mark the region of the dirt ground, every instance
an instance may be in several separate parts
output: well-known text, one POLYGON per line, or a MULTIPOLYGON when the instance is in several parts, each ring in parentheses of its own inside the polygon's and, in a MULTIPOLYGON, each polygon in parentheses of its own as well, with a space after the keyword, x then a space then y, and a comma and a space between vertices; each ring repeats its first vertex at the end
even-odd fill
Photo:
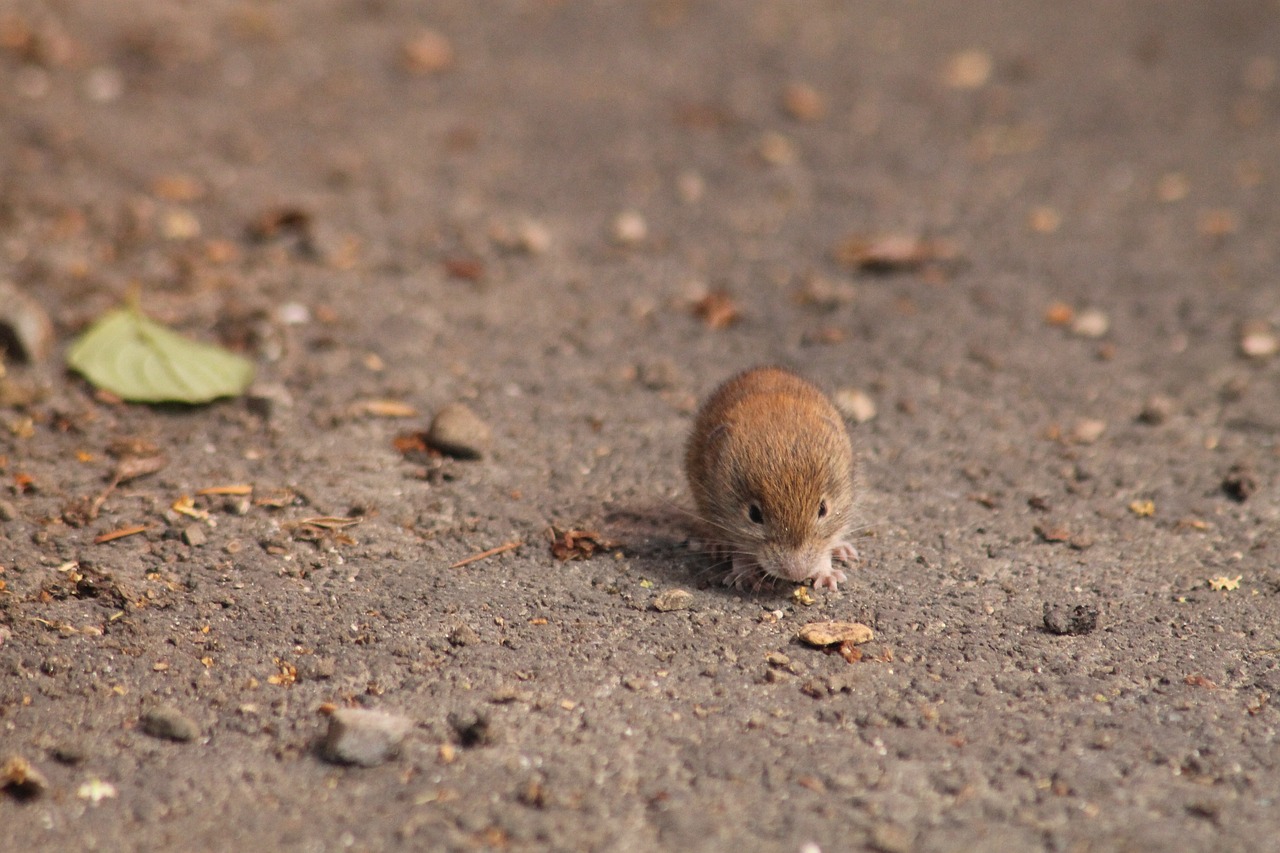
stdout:
POLYGON ((52 317, 57 348, 34 366, 6 359, 0 427, 0 762, 0 848, 7 850, 293 850, 1264 851, 1280 836, 1280 361, 1273 351, 1280 317, 1280 8, 1274 0, 1135 2, 608 0, 198 2, 0 0, 0 272, 52 317), (689 542, 681 453, 696 401, 736 369, 764 362, 784 364, 869 409, 850 421, 861 467, 861 559, 839 591, 727 590, 689 542), (64 370, 65 345, 136 285, 152 317, 251 356, 259 373, 250 395, 200 407, 122 405, 64 370), (370 767, 342 767, 319 754, 330 709, 375 708, 413 721, 399 755, 370 767), (418 441, 434 411, 462 401, 494 432, 481 460, 439 458, 418 441), (875 629, 872 643, 839 653, 797 643, 802 624, 854 620, 875 629), (553 558, 547 528, 592 530, 610 547, 581 562, 553 558), (161 458, 162 468, 109 487, 117 466, 161 458), (693 594, 685 609, 654 610, 654 599, 679 587, 693 594), (453 568, 458 561, 510 542, 520 546, 453 568))

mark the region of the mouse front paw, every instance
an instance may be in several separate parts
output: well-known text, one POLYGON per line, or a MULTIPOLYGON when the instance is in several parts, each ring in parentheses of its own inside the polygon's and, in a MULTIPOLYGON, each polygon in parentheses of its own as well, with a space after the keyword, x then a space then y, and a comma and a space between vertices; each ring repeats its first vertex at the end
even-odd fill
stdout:
POLYGON ((832 548, 832 558, 850 564, 856 562, 859 558, 858 552, 854 545, 847 541, 843 540, 836 543, 832 548))
POLYGON ((847 577, 843 571, 833 568, 820 570, 813 577, 813 585, 815 589, 827 588, 833 591, 838 591, 838 583, 846 581, 847 577))

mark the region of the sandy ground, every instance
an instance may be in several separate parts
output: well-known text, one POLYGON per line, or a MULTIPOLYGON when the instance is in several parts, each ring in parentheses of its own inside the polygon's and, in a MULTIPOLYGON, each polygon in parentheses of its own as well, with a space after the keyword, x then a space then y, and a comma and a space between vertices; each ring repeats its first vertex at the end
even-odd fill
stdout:
POLYGON ((699 2, 319 0, 197 3, 0 1, 0 272, 53 318, 56 350, 34 366, 7 359, 0 419, 0 749, 0 848, 15 850, 493 850, 1264 851, 1280 836, 1280 443, 1280 357, 1265 355, 1280 324, 1280 12, 1276 2, 699 2), (839 591, 727 590, 689 540, 681 452, 697 400, 736 369, 777 362, 875 408, 850 421, 860 463, 862 560, 839 591), (196 408, 121 405, 64 371, 61 350, 136 283, 152 317, 252 357, 259 376, 250 396, 196 408), (369 767, 341 767, 319 754, 331 710, 371 708, 411 721, 399 755, 369 767), (417 444, 433 412, 465 402, 494 432, 482 460, 439 458, 417 444), (796 642, 802 624, 857 620, 875 630, 873 642, 840 655, 796 642), (549 529, 595 531, 608 547, 585 561, 554 558, 549 529), (160 470, 106 489, 121 460, 160 458, 160 470), (684 610, 653 609, 674 588, 692 593, 684 610), (509 542, 519 546, 456 568, 457 561, 509 542), (226 485, 252 486, 248 494, 196 494, 226 485))

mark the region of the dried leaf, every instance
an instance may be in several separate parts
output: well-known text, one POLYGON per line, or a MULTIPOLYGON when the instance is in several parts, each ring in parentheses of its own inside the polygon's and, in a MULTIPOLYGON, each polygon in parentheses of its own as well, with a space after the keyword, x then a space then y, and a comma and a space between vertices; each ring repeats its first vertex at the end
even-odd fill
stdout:
POLYGON ((571 529, 562 533, 551 527, 549 531, 551 542, 551 551, 556 560, 563 561, 589 559, 599 553, 608 551, 618 547, 618 544, 605 539, 598 532, 578 529, 571 529))
POLYGON ((129 401, 157 403, 161 402, 204 403, 220 397, 241 394, 253 379, 254 369, 252 362, 222 348, 190 340, 147 318, 136 308, 128 307, 110 312, 98 321, 72 345, 67 354, 68 364, 95 385, 129 401))
POLYGON ((707 294, 695 303, 693 307, 695 316, 702 320, 707 327, 714 330, 724 329, 736 323, 740 318, 740 312, 736 303, 726 291, 718 290, 707 294))

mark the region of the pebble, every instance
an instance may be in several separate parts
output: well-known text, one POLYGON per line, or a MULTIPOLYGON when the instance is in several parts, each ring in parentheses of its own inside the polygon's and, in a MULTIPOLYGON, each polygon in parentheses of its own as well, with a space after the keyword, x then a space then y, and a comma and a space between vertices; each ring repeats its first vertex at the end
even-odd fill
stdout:
POLYGON ((689 591, 678 588, 663 591, 652 600, 653 609, 660 612, 669 612, 689 609, 693 601, 693 595, 689 591))
POLYGON ((17 510, 13 503, 5 500, 0 500, 0 521, 10 521, 17 517, 17 510))
POLYGON ((41 795, 49 786, 43 774, 25 759, 19 756, 12 756, 0 768, 0 790, 19 800, 33 799, 41 795))
POLYGON ((1097 627, 1098 609, 1084 605, 1078 605, 1071 607, 1064 605, 1056 605, 1046 602, 1043 606, 1043 621, 1045 629, 1052 634, 1073 636, 1088 634, 1097 627))
POLYGON ((985 85, 989 80, 994 69, 994 63, 990 54, 980 49, 971 49, 956 53, 950 59, 943 72, 943 84, 951 88, 962 89, 976 89, 985 85))
POLYGON ((641 214, 635 211, 624 211, 615 218, 611 230, 613 241, 618 245, 626 247, 634 247, 643 242, 648 236, 648 229, 647 222, 641 214))
POLYGON ((1239 344, 1242 355, 1249 358, 1260 359, 1270 358, 1280 352, 1280 338, 1268 328, 1259 324, 1250 324, 1243 331, 1239 344))
POLYGON ((860 389, 851 388, 837 390, 833 398, 836 407, 842 416, 858 424, 864 423, 874 418, 877 413, 877 408, 873 399, 860 389))
POLYGON ((760 138, 757 144, 757 153, 766 164, 773 166, 786 166, 794 164, 798 158, 798 152, 792 141, 786 135, 776 132, 766 132, 760 138))
POLYGON ((463 647, 480 643, 481 639, 478 633, 468 625, 464 623, 459 623, 452 628, 447 635, 447 639, 450 644, 456 647, 463 647))
POLYGON ((299 680, 323 680, 332 678, 336 671, 336 664, 333 658, 308 655, 300 657, 296 664, 296 674, 299 680))
POLYGON ((489 745, 495 742, 495 731, 487 715, 477 711, 451 712, 448 717, 449 724, 457 735, 462 746, 469 747, 489 745))
POLYGON ((1086 418, 1081 418, 1075 424, 1072 429, 1071 437, 1074 442, 1084 445, 1094 444, 1103 434, 1108 426, 1105 420, 1086 418))
POLYGON ((1143 423, 1154 426, 1165 423, 1174 414, 1176 406, 1175 402, 1172 398, 1161 395, 1154 395, 1147 398, 1138 416, 1138 420, 1143 423))
POLYGON ((160 705, 144 711, 140 719, 141 727, 145 733, 154 737, 181 742, 188 742, 201 736, 199 726, 189 717, 174 707, 166 705, 160 705))
POLYGON ((198 523, 192 523, 184 528, 182 532, 182 539, 185 544, 191 547, 200 547, 207 543, 207 535, 202 525, 198 523))
POLYGON ((817 647, 828 646, 846 642, 857 645, 868 642, 875 636, 871 628, 860 623, 831 621, 809 623, 801 627, 796 636, 803 643, 817 647))
POLYGON ((1090 309, 1081 312, 1075 318, 1071 325, 1071 332, 1078 337, 1096 339, 1105 336, 1109 330, 1110 322, 1108 316, 1100 310, 1090 309))
POLYGON ((402 742, 412 728, 412 721, 404 716, 371 709, 341 708, 330 714, 328 730, 320 750, 322 757, 333 763, 370 767, 384 763, 399 754, 402 742))
POLYGON ((402 64, 405 70, 414 74, 424 75, 440 73, 452 67, 455 61, 455 52, 451 41, 443 34, 435 30, 425 29, 412 36, 403 43, 401 51, 402 64))
POLYGON ((293 396, 282 383, 253 383, 246 392, 245 397, 247 406, 252 413, 265 420, 270 421, 277 419, 282 414, 293 408, 293 396))
POLYGON ((1222 489, 1229 497, 1238 502, 1243 502, 1249 499, 1257 490, 1259 485, 1257 477, 1248 465, 1241 462, 1232 465, 1222 482, 1222 489))
POLYGON ((463 403, 451 403, 440 409, 432 420, 426 436, 427 444, 447 455, 462 459, 479 459, 488 451, 493 436, 490 426, 463 403))
POLYGON ((787 86, 782 95, 782 108, 789 117, 802 122, 813 122, 818 121, 826 115, 826 102, 822 95, 810 85, 797 82, 787 86))
POLYGON ((50 319, 40 304, 24 293, 12 282, 0 280, 0 339, 6 343, 16 345, 17 351, 13 356, 27 362, 41 361, 50 353, 54 340, 54 331, 50 319))

